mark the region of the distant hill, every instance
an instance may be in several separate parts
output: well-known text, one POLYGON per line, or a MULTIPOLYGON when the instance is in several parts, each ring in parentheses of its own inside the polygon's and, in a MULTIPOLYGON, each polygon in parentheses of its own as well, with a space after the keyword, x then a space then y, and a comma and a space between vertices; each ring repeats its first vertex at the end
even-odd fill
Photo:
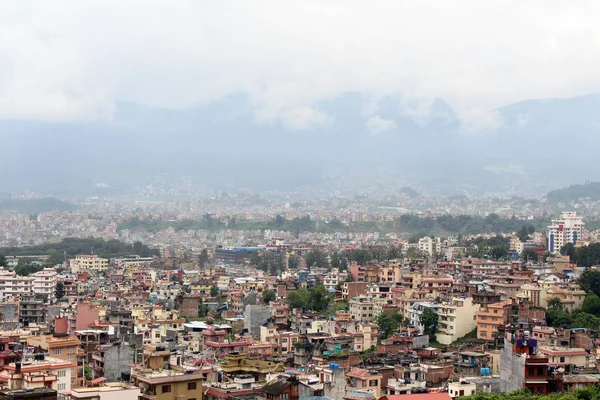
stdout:
POLYGON ((130 191, 132 186, 149 185, 156 179, 171 181, 183 176, 189 177, 196 183, 213 187, 259 190, 275 190, 317 187, 329 190, 362 190, 372 184, 395 192, 403 186, 412 186, 444 194, 483 194, 491 192, 525 196, 542 194, 550 188, 573 182, 575 170, 580 180, 596 179, 600 172, 596 151, 600 146, 600 95, 595 94, 565 99, 527 100, 494 110, 498 123, 491 131, 472 133, 462 131, 461 121, 450 105, 438 98, 426 115, 413 119, 414 109, 395 98, 384 98, 379 101, 373 115, 365 115, 365 109, 370 108, 372 98, 365 94, 350 92, 313 105, 326 119, 327 123, 307 125, 295 130, 279 120, 265 122, 257 118, 251 99, 242 94, 190 109, 158 109, 127 103, 118 104, 113 120, 55 121, 0 121, 3 161, 0 191, 10 193, 34 192, 61 195, 112 195, 130 191), (566 145, 577 146, 577 157, 570 161, 568 169, 555 156, 564 152, 566 145), (23 162, 22 155, 26 151, 37 156, 23 162), (98 183, 105 183, 111 187, 98 187, 98 183))
POLYGON ((48 197, 49 198, 26 199, 15 199, 11 198, 7 199, 0 199, 0 213, 13 213, 34 214, 55 211, 71 211, 78 208, 75 204, 54 198, 48 197))
POLYGON ((547 195, 548 201, 555 203, 560 202, 567 203, 577 201, 582 198, 588 198, 593 201, 597 201, 600 200, 600 182, 588 182, 590 183, 572 185, 565 188, 550 191, 547 195))

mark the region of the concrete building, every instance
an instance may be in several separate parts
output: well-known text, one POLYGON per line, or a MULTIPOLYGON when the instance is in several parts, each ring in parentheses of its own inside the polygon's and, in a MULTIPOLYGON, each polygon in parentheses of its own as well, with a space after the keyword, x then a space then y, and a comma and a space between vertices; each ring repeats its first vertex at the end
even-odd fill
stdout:
POLYGON ((168 400, 191 399, 201 400, 203 397, 202 387, 203 379, 203 374, 192 369, 181 372, 170 369, 168 370, 164 369, 159 371, 137 367, 132 367, 131 372, 131 383, 140 388, 141 393, 138 397, 139 400, 168 400))
POLYGON ((140 388, 123 382, 105 382, 102 386, 92 387, 72 388, 69 400, 138 400, 140 393, 140 388))
POLYGON ((465 396, 470 396, 475 394, 477 387, 475 383, 470 382, 466 380, 461 380, 457 382, 452 382, 448 384, 448 394, 454 399, 465 396))
POLYGON ((19 276, 13 271, 6 270, 0 267, 0 300, 7 301, 14 298, 18 298, 22 295, 32 295, 34 286, 34 278, 32 277, 19 276))
POLYGON ((584 223, 582 217, 577 216, 576 212, 564 212, 560 218, 553 220, 550 226, 548 226, 548 250, 552 253, 558 253, 565 244, 569 243, 576 244, 578 240, 583 240, 583 235, 584 223))
POLYGON ((80 348, 81 342, 76 336, 60 335, 42 335, 40 336, 31 336, 27 338, 27 344, 34 347, 40 351, 47 353, 54 358, 69 363, 73 371, 73 379, 72 383, 74 387, 82 386, 84 381, 84 362, 85 354, 80 348))
POLYGON ((374 317, 374 304, 371 300, 364 296, 358 296, 349 301, 349 311, 352 319, 356 321, 362 321, 369 322, 373 321, 374 317))
POLYGON ((547 393, 548 389, 548 357, 537 352, 537 340, 525 338, 523 335, 512 334, 512 340, 505 339, 503 348, 500 352, 500 372, 501 378, 500 391, 505 393, 527 388, 534 394, 542 395, 547 393))
POLYGON ((383 377, 381 374, 371 372, 368 370, 358 368, 354 368, 346 374, 347 383, 346 388, 347 393, 352 392, 368 393, 373 395, 376 400, 381 396, 381 384, 383 377))
POLYGON ((29 295, 21 294, 19 302, 19 321, 25 326, 29 326, 35 324, 40 324, 44 322, 45 318, 45 314, 44 310, 45 304, 41 301, 36 299, 36 297, 32 294, 27 294, 29 295))
POLYGON ((4 370, 0 373, 0 378, 5 382, 10 390, 23 390, 49 388, 55 390, 60 394, 68 394, 71 390, 73 382, 72 372, 70 363, 53 357, 45 357, 42 359, 37 359, 33 356, 24 356, 21 362, 12 363, 4 366, 4 370))
POLYGON ((323 277, 323 284, 328 291, 336 290, 337 286, 340 282, 340 278, 339 271, 337 268, 333 268, 332 270, 323 277))
POLYGON ((480 305, 474 304, 472 298, 464 298, 458 297, 449 302, 438 303, 435 308, 438 315, 438 326, 436 334, 436 340, 440 343, 448 345, 458 339, 462 337, 477 328, 477 320, 474 314, 480 309, 480 305))
POLYGON ((498 326, 509 324, 512 318, 512 302, 504 302, 502 303, 498 303, 490 304, 485 307, 480 308, 475 314, 477 318, 477 338, 482 340, 493 341, 498 331, 498 326))
POLYGON ((57 279, 58 274, 54 268, 45 268, 41 271, 39 271, 32 274, 31 275, 34 279, 33 293, 37 296, 43 296, 51 302, 55 299, 55 294, 57 279))
POLYGON ((442 246, 440 237, 433 237, 427 236, 422 238, 418 242, 418 249, 422 252, 427 254, 432 257, 434 254, 440 254, 442 246))
POLYGON ((97 272, 104 271, 108 268, 109 259, 101 258, 96 255, 78 255, 73 259, 69 260, 69 264, 71 273, 76 274, 85 271, 93 271, 97 272))
POLYGON ((269 306, 259 305, 247 305, 245 309, 244 316, 244 328, 254 337, 259 337, 261 332, 260 331, 260 327, 266 323, 273 315, 273 307, 269 306))

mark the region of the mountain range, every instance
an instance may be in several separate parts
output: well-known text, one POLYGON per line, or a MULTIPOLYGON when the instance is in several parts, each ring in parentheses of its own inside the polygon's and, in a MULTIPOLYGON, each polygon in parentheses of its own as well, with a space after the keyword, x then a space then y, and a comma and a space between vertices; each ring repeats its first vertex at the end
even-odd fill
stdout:
POLYGON ((0 120, 0 140, 2 151, 2 173, 0 177, 0 192, 11 193, 33 192, 51 194, 88 194, 101 192, 109 186, 111 194, 125 193, 131 186, 148 184, 158 175, 175 180, 182 176, 191 177, 199 183, 216 187, 236 187, 253 190, 292 189, 300 187, 321 187, 327 190, 393 190, 408 185, 433 193, 506 193, 527 195, 574 183, 597 179, 600 169, 595 157, 600 141, 600 95, 592 94, 573 98, 523 101, 494 110, 499 125, 491 131, 476 133, 464 132, 456 113, 449 104, 440 99, 433 102, 426 114, 415 118, 406 105, 392 98, 384 98, 377 101, 375 114, 364 113, 371 100, 359 93, 346 93, 313 106, 327 118, 325 122, 294 130, 280 120, 264 121, 257 119, 252 103, 246 95, 232 96, 206 106, 189 109, 157 109, 129 103, 119 103, 112 119, 60 122, 17 120, 0 120))

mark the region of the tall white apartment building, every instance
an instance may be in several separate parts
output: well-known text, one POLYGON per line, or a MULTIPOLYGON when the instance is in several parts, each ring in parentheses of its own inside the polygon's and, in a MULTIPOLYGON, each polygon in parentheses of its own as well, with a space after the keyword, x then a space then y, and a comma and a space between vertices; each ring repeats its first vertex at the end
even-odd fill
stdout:
POLYGON ((33 277, 18 276, 14 271, 10 271, 0 268, 0 300, 5 301, 23 295, 33 295, 34 281, 33 277))
POLYGON ((440 254, 441 250, 441 239, 438 237, 434 237, 427 236, 422 238, 418 242, 418 249, 423 252, 427 253, 429 256, 433 256, 436 253, 440 254))
POLYGON ((45 268, 41 271, 39 271, 31 275, 34 279, 34 285, 33 290, 36 295, 42 296, 46 296, 50 300, 54 300, 58 274, 54 268, 45 268))
POLYGON ((574 244, 583 237, 584 222, 582 216, 577 216, 576 212, 563 212, 561 218, 552 221, 552 224, 548 228, 548 250, 552 253, 558 253, 565 244, 570 243, 574 244))

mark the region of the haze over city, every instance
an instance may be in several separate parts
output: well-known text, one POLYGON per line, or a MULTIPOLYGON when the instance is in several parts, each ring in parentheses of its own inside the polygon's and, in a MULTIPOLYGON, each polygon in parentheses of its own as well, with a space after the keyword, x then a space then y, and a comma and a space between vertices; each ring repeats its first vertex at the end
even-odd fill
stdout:
POLYGON ((600 165, 596 154, 600 146, 600 2, 543 0, 146 0, 0 1, 0 400, 600 400, 600 165))
POLYGON ((116 187, 148 182, 166 173, 172 181, 186 175, 202 183, 256 189, 327 185, 344 177, 355 181, 357 190, 371 182, 397 181, 447 194, 474 189, 478 195, 510 190, 518 194, 542 194, 549 189, 594 179, 599 171, 593 157, 598 138, 599 49, 596 22, 600 6, 593 2, 570 4, 561 2, 471 1, 336 1, 186 2, 22 2, 2 5, 0 57, 0 133, 5 152, 1 191, 89 194, 94 184, 103 183, 116 187), (554 161, 567 141, 577 148, 578 156, 565 165, 554 161))

